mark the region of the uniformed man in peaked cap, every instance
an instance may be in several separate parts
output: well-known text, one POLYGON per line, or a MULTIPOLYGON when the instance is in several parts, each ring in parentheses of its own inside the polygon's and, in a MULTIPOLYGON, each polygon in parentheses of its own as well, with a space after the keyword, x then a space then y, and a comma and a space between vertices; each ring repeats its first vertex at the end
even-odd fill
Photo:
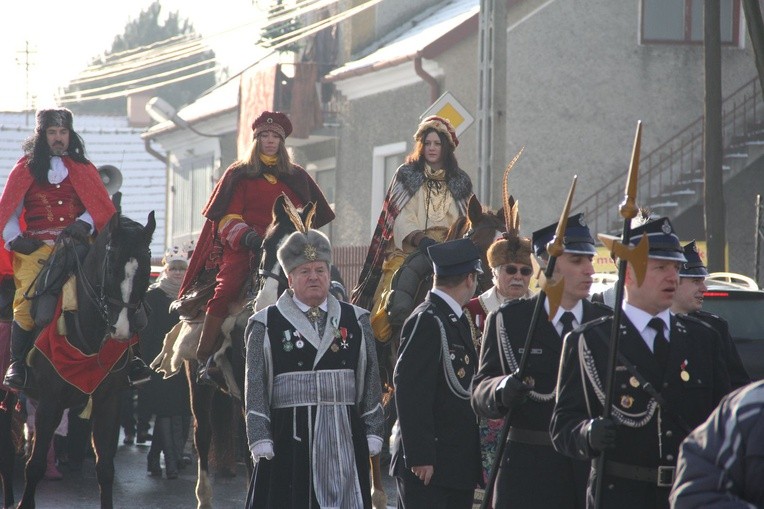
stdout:
MULTIPOLYGON (((638 285, 633 267, 629 263, 624 280, 625 294, 622 319, 619 328, 619 357, 615 369, 611 419, 601 419, 608 362, 612 317, 606 317, 581 325, 566 337, 561 360, 556 402, 551 424, 552 439, 557 450, 569 456, 583 460, 591 460, 607 449, 600 507, 626 509, 669 508, 668 495, 674 478, 679 444, 693 428, 703 422, 730 387, 728 375, 720 354, 718 334, 705 323, 686 315, 672 315, 669 310, 678 286, 680 266, 686 261, 682 247, 668 218, 663 217, 631 229, 630 242, 635 246, 645 234, 650 242, 646 272, 642 286, 638 285)), ((593 470, 589 479, 586 507, 593 507, 597 471, 593 470)))
MULTIPOLYGON (((549 320, 550 305, 546 298, 532 338, 529 360, 524 373, 524 380, 518 380, 517 373, 538 295, 528 299, 510 301, 488 316, 483 339, 479 371, 475 380, 472 403, 477 414, 490 418, 504 417, 511 410, 511 426, 496 482, 493 497, 494 507, 508 507, 570 509, 580 508, 584 502, 588 464, 565 457, 553 449, 549 430, 563 336, 575 326, 603 315, 610 311, 586 300, 593 280, 592 258, 596 253, 594 241, 583 216, 580 212, 568 218, 563 241, 564 253, 555 260, 554 280, 564 279, 564 288, 559 308, 549 320)), ((557 227, 556 222, 532 233, 532 244, 536 259, 544 266, 548 261, 547 245, 554 237, 557 227)))
POLYGON ((289 286, 276 303, 260 311, 250 318, 246 332, 246 356, 245 405, 248 443, 255 465, 246 505, 247 509, 262 508, 371 507, 369 456, 381 452, 384 420, 378 367, 368 311, 338 300, 329 292, 332 252, 328 237, 316 230, 292 233, 277 251, 279 262, 288 277, 289 286))
POLYGON ((683 247, 685 257, 687 261, 683 263, 680 269, 680 278, 671 309, 673 313, 678 314, 682 313, 690 315, 703 321, 715 329, 719 334, 722 341, 721 347, 730 377, 730 381, 733 389, 738 388, 750 383, 751 379, 744 367, 739 354, 730 334, 727 321, 719 316, 702 310, 704 293, 707 289, 705 282, 708 272, 704 263, 701 258, 695 241, 694 240, 683 247))
POLYGON ((390 472, 398 482, 398 508, 438 508, 469 509, 472 504, 474 490, 481 481, 480 449, 477 419, 470 406, 470 388, 477 365, 477 356, 472 339, 470 327, 462 308, 473 296, 477 287, 477 276, 482 273, 479 251, 469 239, 460 239, 430 246, 427 251, 433 262, 434 274, 433 287, 422 304, 414 310, 403 326, 398 358, 393 375, 398 421, 394 429, 390 472))

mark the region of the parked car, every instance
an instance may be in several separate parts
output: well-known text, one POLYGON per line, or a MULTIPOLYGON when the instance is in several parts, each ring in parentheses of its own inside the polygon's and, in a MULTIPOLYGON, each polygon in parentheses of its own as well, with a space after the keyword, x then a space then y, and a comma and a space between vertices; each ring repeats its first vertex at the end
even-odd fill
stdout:
POLYGON ((706 280, 708 290, 704 295, 703 310, 719 315, 726 319, 729 325, 730 333, 735 343, 744 365, 750 376, 755 380, 764 379, 764 293, 752 279, 738 274, 728 273, 712 273, 706 280))
MULTIPOLYGON (((703 310, 720 316, 728 321, 730 333, 748 373, 755 380, 764 379, 764 292, 752 278, 737 273, 718 272, 710 274, 706 280, 707 290, 704 295, 703 310)), ((615 274, 596 273, 594 277, 595 282, 592 286, 591 294, 603 292, 614 284, 617 278, 615 274)))

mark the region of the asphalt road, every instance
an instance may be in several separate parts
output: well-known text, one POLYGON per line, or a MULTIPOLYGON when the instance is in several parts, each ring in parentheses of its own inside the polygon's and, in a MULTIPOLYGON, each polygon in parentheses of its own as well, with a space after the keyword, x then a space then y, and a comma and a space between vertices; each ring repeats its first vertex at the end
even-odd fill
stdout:
MULTIPOLYGON (((115 461, 114 507, 119 508, 164 509, 196 507, 195 489, 196 477, 196 462, 179 471, 179 479, 172 480, 148 475, 146 457, 150 444, 122 445, 120 436, 120 445, 115 461)), ((66 466, 62 466, 63 479, 55 481, 43 480, 38 486, 36 497, 37 509, 99 509, 99 491, 93 459, 85 459, 81 472, 70 471, 66 466)), ((226 509, 244 506, 247 492, 247 472, 243 462, 236 465, 236 477, 229 478, 213 474, 213 507, 226 509)), ((16 466, 14 487, 17 504, 23 490, 23 464, 16 466)), ((389 498, 388 507, 395 507, 395 485, 393 480, 385 475, 385 487, 389 498)))

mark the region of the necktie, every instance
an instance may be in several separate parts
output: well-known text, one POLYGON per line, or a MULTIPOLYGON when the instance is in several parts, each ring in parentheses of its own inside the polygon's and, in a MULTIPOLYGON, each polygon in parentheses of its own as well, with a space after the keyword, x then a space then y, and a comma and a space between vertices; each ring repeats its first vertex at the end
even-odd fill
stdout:
POLYGON ((573 330, 573 322, 575 318, 574 314, 569 311, 565 311, 561 316, 559 321, 563 324, 561 335, 563 339, 569 332, 573 330))
POLYGON ((661 370, 664 370, 668 359, 669 345, 664 333, 664 322, 658 318, 654 318, 647 324, 656 331, 653 348, 653 352, 657 362, 661 370))
POLYGON ((319 307, 310 307, 306 313, 308 318, 313 324, 317 323, 321 316, 321 311, 319 307))

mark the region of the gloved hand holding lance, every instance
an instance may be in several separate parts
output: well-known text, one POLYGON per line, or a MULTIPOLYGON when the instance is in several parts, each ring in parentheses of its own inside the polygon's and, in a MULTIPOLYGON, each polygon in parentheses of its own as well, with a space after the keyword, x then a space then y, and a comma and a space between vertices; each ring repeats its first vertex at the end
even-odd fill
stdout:
MULTIPOLYGON (((522 382, 529 357, 533 335, 545 300, 549 301, 549 320, 551 321, 556 314, 561 302, 565 282, 562 278, 554 283, 552 278, 555 267, 556 258, 562 254, 564 250, 563 242, 576 184, 577 176, 574 176, 554 237, 547 245, 547 251, 549 255, 549 261, 543 273, 539 273, 539 283, 541 290, 535 305, 526 337, 520 361, 516 372, 511 375, 503 392, 511 388, 513 383, 517 393, 524 391, 531 389, 522 382)), ((496 480, 499 465, 505 449, 512 418, 512 407, 510 406, 501 430, 496 453, 494 457, 485 491, 485 496, 481 505, 481 509, 485 509, 491 506, 494 485, 496 480)))
MULTIPOLYGON (((638 245, 629 249, 631 221, 637 214, 639 210, 636 205, 642 125, 638 120, 625 192, 624 200, 619 206, 619 213, 624 219, 620 242, 617 237, 601 234, 597 235, 618 261, 618 278, 615 288, 615 299, 610 340, 602 418, 593 420, 591 426, 599 429, 598 435, 608 435, 607 442, 611 447, 615 440, 615 423, 610 419, 618 348, 620 324, 622 320, 622 306, 627 263, 631 263, 635 273, 637 283, 640 287, 644 281, 647 265, 649 246, 648 236, 644 234, 638 245)), ((604 449, 597 458, 595 463, 596 479, 594 496, 596 509, 601 507, 601 494, 606 458, 606 453, 604 449)))

